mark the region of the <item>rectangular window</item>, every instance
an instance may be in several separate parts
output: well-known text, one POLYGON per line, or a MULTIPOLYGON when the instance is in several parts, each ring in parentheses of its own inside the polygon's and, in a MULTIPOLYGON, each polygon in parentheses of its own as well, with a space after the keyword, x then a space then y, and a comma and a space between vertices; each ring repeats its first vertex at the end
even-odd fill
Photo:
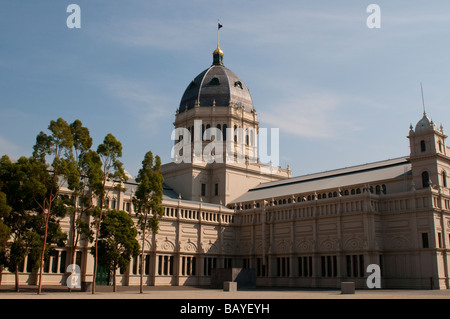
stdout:
POLYGON ((219 189, 218 185, 219 186, 216 182, 215 187, 215 196, 218 196, 219 194, 218 187, 219 189))
POLYGON ((303 257, 298 257, 298 275, 301 277, 311 277, 312 275, 312 257, 310 256, 307 256, 303 257))
POLYGON ((174 262, 174 258, 175 257, 166 255, 164 256, 158 256, 158 275, 165 275, 165 276, 169 275, 173 275, 173 271, 174 267, 173 268, 174 262))
POLYGON ((50 256, 48 256, 44 259, 44 263, 43 272, 45 273, 49 273, 50 261, 50 256))
POLYGON ((347 277, 364 277, 365 275, 364 260, 364 255, 347 255, 346 257, 346 261, 347 277))
POLYGON ((196 263, 196 259, 195 257, 187 256, 186 257, 182 257, 181 264, 182 264, 181 273, 183 275, 188 275, 186 276, 195 275, 196 273, 195 269, 196 263))
POLYGON ((201 196, 206 196, 206 184, 202 183, 201 186, 201 196))
POLYGON ((162 275, 162 270, 163 256, 158 256, 158 275, 162 275))
POLYGON ((138 260, 137 256, 132 258, 134 259, 133 260, 132 272, 135 276, 137 273, 138 264, 138 260))
POLYGON ((324 277, 326 276, 326 267, 325 256, 321 256, 321 276, 324 277))
POLYGON ((61 273, 65 273, 66 269, 66 251, 61 251, 60 258, 59 272, 61 273))
POLYGON ((321 256, 321 263, 322 277, 336 277, 337 275, 337 256, 321 256))
POLYGON ((150 255, 146 255, 145 258, 145 273, 147 276, 150 272, 150 255))
POLYGON ((27 263, 26 272, 30 273, 31 271, 32 273, 33 265, 33 261, 31 257, 31 255, 30 253, 27 257, 27 263))
POLYGON ((224 268, 232 268, 232 259, 230 258, 224 258, 224 268))
POLYGON ((164 269, 163 273, 164 275, 168 275, 169 271, 168 273, 169 267, 169 256, 164 256, 164 258, 163 265, 164 265, 163 269, 164 269))
POLYGON ((359 275, 360 277, 364 277, 365 272, 364 263, 364 255, 359 255, 359 275))
POLYGON ((216 267, 217 258, 211 257, 207 257, 205 258, 204 259, 204 264, 203 262, 204 267, 203 272, 205 276, 210 276, 213 268, 217 268, 216 267))
POLYGON ((382 277, 384 273, 383 270, 383 263, 384 265, 383 255, 379 255, 379 262, 380 270, 380 274, 382 277))
POLYGON ((351 256, 349 255, 346 256, 347 273, 347 277, 351 277, 352 273, 352 271, 351 256))
POLYGON ((257 261, 257 274, 255 274, 259 277, 264 277, 268 275, 267 273, 267 258, 263 259, 264 258, 257 258, 256 263, 257 261), (266 262, 264 262, 265 260, 266 262))
POLYGON ((438 248, 442 248, 442 235, 439 231, 438 234, 438 248))
POLYGON ((290 258, 288 257, 278 257, 277 260, 277 275, 280 277, 288 277, 290 274, 290 258))
POLYGON ((429 246, 428 233, 422 233, 422 247, 425 248, 429 248, 429 246))
POLYGON ((58 263, 59 251, 55 251, 52 257, 52 268, 51 272, 53 273, 57 273, 58 269, 58 263))
POLYGON ((76 254, 75 259, 76 259, 75 263, 81 268, 81 263, 82 253, 81 251, 77 251, 76 254))

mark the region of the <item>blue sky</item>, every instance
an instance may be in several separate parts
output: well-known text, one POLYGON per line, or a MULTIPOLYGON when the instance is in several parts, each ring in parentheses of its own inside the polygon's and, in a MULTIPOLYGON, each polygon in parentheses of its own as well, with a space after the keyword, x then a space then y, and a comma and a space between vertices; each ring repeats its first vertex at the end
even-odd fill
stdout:
POLYGON ((289 164, 295 176, 403 156, 409 153, 408 135, 410 122, 414 125, 422 116, 420 81, 423 85, 427 114, 439 125, 450 127, 450 1, 355 1, 244 1, 213 1, 191 0, 187 1, 41 0, 2 0, 0 4, 0 155, 7 154, 13 158, 31 155, 37 133, 46 130, 50 121, 61 117, 70 123, 79 118, 89 129, 96 147, 109 132, 123 143, 125 169, 135 176, 148 149, 161 156, 164 162, 170 161, 172 123, 183 92, 192 79, 212 64, 212 52, 216 47, 217 19, 221 21, 220 41, 224 56, 224 64, 238 75, 249 88, 259 117, 260 127, 280 129, 280 163, 283 168, 289 164), (67 5, 77 3, 81 9, 81 29, 69 29, 66 25, 67 5), (377 3, 381 9, 381 29, 371 29, 366 26, 367 5, 377 3))

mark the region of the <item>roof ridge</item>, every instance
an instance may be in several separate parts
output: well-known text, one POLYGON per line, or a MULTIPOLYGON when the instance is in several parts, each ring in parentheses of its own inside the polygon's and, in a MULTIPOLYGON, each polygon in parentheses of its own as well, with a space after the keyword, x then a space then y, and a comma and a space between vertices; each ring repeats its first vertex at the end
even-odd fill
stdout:
POLYGON ((347 175, 352 174, 373 170, 395 166, 405 164, 409 162, 408 157, 405 156, 397 158, 379 161, 363 164, 348 167, 315 173, 299 176, 279 181, 263 183, 249 190, 249 192, 254 191, 271 188, 295 184, 312 181, 328 178, 347 175), (350 169, 361 167, 361 169, 353 170, 350 169), (375 166, 371 167, 370 166, 376 164, 380 164, 375 166), (344 170, 350 170, 349 172, 344 170), (389 164, 389 162, 393 162, 389 164))

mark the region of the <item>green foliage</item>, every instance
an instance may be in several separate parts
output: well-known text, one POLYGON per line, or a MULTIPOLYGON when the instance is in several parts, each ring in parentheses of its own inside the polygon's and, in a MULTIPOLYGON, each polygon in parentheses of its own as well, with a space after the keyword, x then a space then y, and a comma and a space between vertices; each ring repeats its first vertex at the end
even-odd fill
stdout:
POLYGON ((4 223, 4 219, 10 216, 11 208, 7 203, 6 198, 6 194, 0 191, 0 253, 6 250, 6 244, 11 235, 11 229, 4 223))
POLYGON ((163 177, 160 171, 161 165, 161 160, 159 156, 154 157, 151 151, 146 153, 142 162, 142 167, 139 171, 136 180, 138 183, 133 201, 136 207, 136 214, 138 218, 138 224, 142 231, 145 228, 149 228, 152 232, 157 233, 159 228, 159 219, 163 214, 163 208, 161 204, 163 196, 163 189, 162 185, 163 181, 163 177), (151 212, 152 216, 148 216, 149 212, 151 212))
POLYGON ((126 181, 127 177, 123 168, 123 163, 118 160, 118 158, 122 157, 122 146, 121 142, 116 139, 110 132, 104 139, 103 143, 98 146, 97 152, 101 159, 103 165, 103 169, 106 176, 111 179, 118 179, 126 181))
MULTIPOLYGON (((137 256, 139 253, 139 244, 136 238, 137 234, 137 230, 131 217, 125 211, 110 210, 103 218, 100 228, 100 233, 98 245, 99 263, 114 272, 117 268, 125 269, 127 268, 131 258, 137 256)), ((91 253, 95 255, 95 248, 92 247, 91 253)))

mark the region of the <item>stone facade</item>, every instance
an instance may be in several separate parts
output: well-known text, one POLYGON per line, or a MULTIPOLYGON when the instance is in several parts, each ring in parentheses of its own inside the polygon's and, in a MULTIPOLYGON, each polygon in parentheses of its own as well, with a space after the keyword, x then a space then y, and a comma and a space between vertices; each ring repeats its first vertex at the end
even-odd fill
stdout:
MULTIPOLYGON (((273 168, 248 155, 256 147, 251 138, 242 137, 246 156, 243 162, 233 160, 221 162, 194 161, 195 151, 191 145, 190 162, 165 164, 162 169, 165 180, 163 204, 164 212, 158 234, 148 234, 145 240, 144 269, 139 270, 139 257, 132 261, 128 270, 118 274, 118 283, 124 285, 139 285, 140 271, 144 272, 146 285, 210 285, 213 268, 249 268, 254 270, 257 286, 326 287, 340 288, 342 282, 355 282, 357 288, 366 288, 367 265, 376 264, 381 267, 381 284, 383 288, 449 289, 448 247, 450 243, 450 192, 447 175, 450 170, 450 150, 446 145, 446 136, 442 127, 437 128, 424 112, 423 118, 409 131, 410 154, 404 157, 305 176, 291 177, 289 169, 273 168)), ((201 73, 188 87, 177 112, 174 127, 185 129, 194 135, 199 134, 202 152, 211 141, 210 136, 205 135, 207 128, 235 128, 259 130, 257 116, 245 85, 240 79, 223 69, 223 52, 217 49, 214 53, 214 72, 209 69, 201 73), (195 126, 195 120, 202 120, 201 136, 195 126), (217 95, 220 105, 216 105, 214 91, 217 95), (209 88, 202 93, 202 84, 209 88), (231 84, 234 89, 226 91, 231 84)), ((66 271, 73 248, 70 244, 46 262, 44 269, 44 284, 65 284, 67 276, 66 271)), ((131 201, 136 184, 131 178, 124 186, 127 191, 119 192, 111 186, 107 203, 108 207, 125 210, 134 218, 133 206, 131 201)), ((89 252, 91 244, 81 240, 76 249, 76 262, 81 268, 82 282, 92 282, 93 258, 89 252)), ((21 283, 36 284, 37 275, 28 267, 26 259, 19 273, 21 283)), ((217 137, 225 157, 226 141, 241 139, 232 135, 217 137)), ((14 275, 3 270, 1 284, 14 284, 14 275)), ((62 228, 70 234, 70 219, 63 219, 62 228)))

